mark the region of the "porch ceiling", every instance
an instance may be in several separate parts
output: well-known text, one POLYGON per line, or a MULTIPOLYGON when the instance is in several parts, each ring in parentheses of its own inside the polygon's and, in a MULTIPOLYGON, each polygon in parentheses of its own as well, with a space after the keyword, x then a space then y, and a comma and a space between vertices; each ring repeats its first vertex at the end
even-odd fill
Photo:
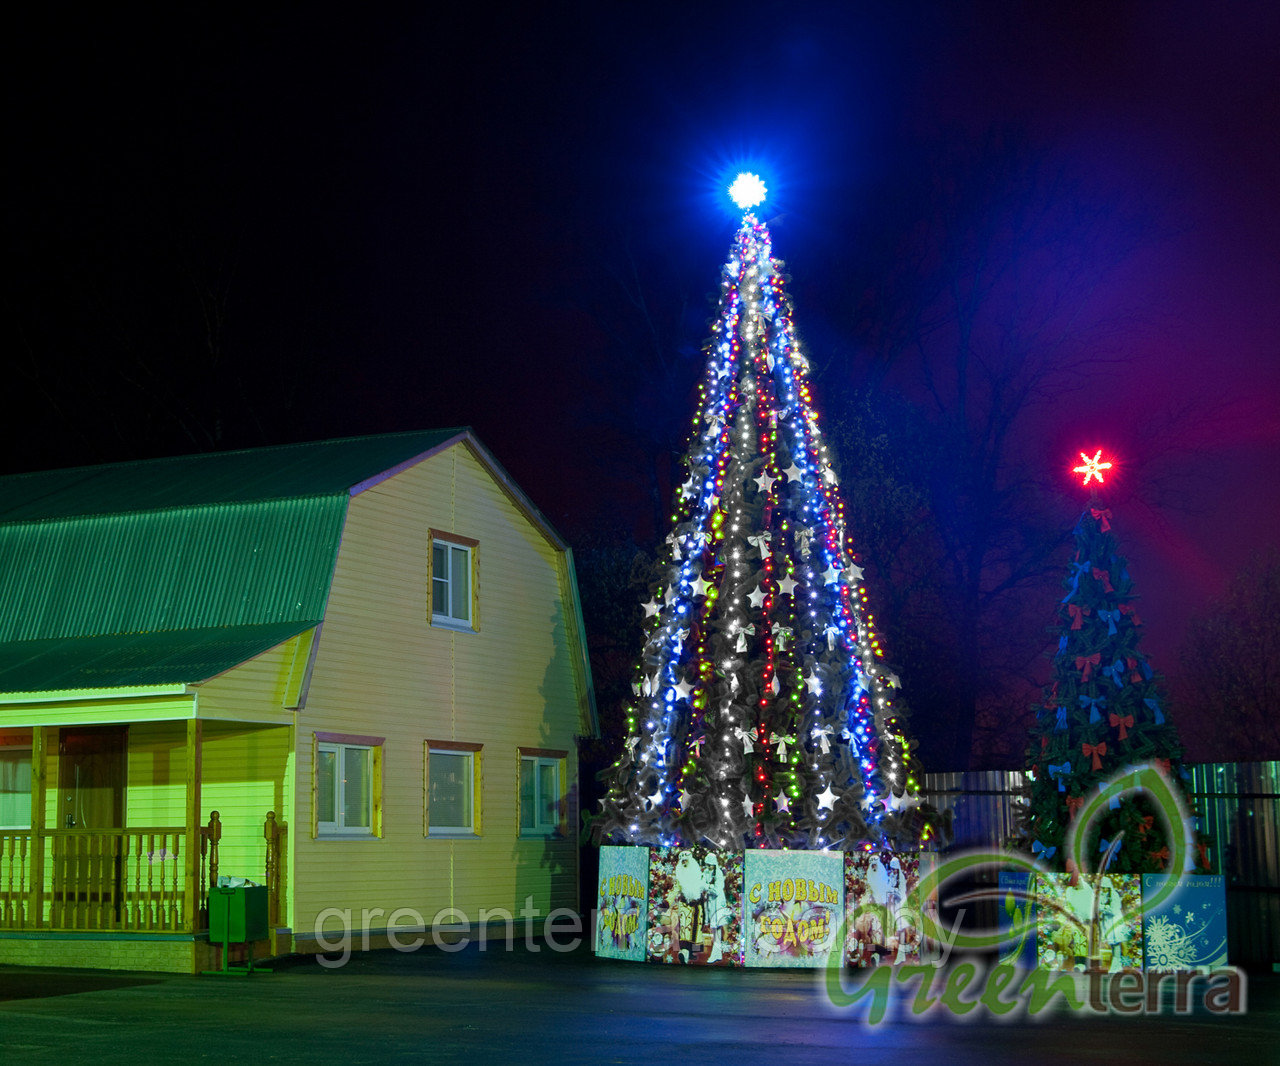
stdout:
POLYGON ((281 643, 315 625, 316 621, 292 622, 133 634, 21 641, 0 644, 0 694, 24 694, 196 683, 209 679, 281 643))

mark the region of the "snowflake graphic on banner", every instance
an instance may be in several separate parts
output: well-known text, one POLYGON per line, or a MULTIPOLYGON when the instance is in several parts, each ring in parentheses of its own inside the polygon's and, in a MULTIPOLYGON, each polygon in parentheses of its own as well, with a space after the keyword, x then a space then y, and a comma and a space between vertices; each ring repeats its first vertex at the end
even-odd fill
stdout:
POLYGON ((1189 968, 1198 964, 1201 945, 1197 943, 1196 935, 1201 930, 1190 930, 1165 915, 1149 920, 1145 931, 1147 957, 1160 970, 1189 968))

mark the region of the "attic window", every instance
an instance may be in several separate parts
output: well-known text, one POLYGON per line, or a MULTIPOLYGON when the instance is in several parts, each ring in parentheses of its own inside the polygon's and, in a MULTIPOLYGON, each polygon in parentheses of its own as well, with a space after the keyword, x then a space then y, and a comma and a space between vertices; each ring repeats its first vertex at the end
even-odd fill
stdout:
POLYGON ((430 572, 432 623, 454 628, 475 629, 475 570, 478 541, 432 529, 431 533, 430 572))

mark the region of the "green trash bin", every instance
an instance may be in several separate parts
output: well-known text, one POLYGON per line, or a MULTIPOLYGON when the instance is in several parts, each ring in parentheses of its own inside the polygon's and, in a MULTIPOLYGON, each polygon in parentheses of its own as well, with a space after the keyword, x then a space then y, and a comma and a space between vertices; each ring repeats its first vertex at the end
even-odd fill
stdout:
POLYGON ((211 943, 221 942, 223 946, 222 970, 206 972, 217 974, 229 973, 244 974, 270 971, 254 970, 252 954, 252 942, 268 939, 270 934, 268 918, 268 890, 266 886, 245 885, 234 887, 211 887, 209 891, 209 938, 211 943), (228 962, 230 944, 243 943, 247 945, 247 967, 229 967, 228 962))

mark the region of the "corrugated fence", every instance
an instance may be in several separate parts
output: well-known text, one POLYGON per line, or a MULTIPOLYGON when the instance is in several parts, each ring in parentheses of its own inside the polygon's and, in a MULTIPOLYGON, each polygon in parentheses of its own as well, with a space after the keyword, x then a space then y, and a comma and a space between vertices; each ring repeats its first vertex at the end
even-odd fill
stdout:
MULTIPOLYGON (((1229 957, 1233 964, 1267 968, 1280 964, 1280 762, 1198 764, 1189 766, 1192 798, 1206 833, 1211 837, 1218 868, 1226 877, 1228 896, 1229 957)), ((976 848, 999 848, 1018 833, 1013 804, 1025 784, 1024 774, 1017 771, 977 771, 973 772, 925 774, 923 797, 940 808, 950 808, 953 813, 952 839, 948 852, 976 848)), ((989 913, 978 909, 966 916, 966 924, 993 926, 995 918, 993 903, 989 913)))

